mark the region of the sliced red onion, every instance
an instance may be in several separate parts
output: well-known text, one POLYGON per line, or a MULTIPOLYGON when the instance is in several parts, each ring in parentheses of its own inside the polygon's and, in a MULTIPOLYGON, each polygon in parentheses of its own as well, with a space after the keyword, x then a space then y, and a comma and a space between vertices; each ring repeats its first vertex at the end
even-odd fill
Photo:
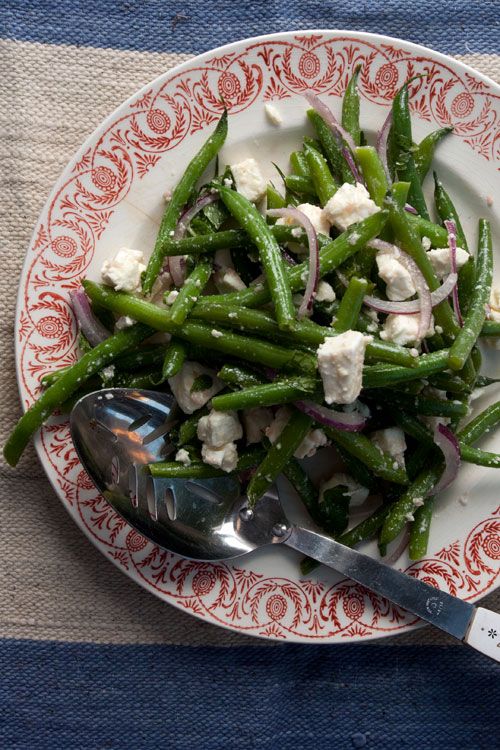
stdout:
POLYGON ((342 126, 338 121, 333 113, 330 109, 316 94, 310 92, 306 92, 305 97, 308 102, 321 116, 329 126, 337 137, 342 138, 353 152, 355 150, 356 146, 352 137, 342 126))
POLYGON ((272 217, 290 219, 295 223, 303 227, 307 236, 309 252, 309 266, 307 283, 303 298, 298 311, 298 319, 311 314, 313 305, 314 297, 319 281, 319 248, 317 234, 309 218, 301 211, 293 207, 286 208, 269 209, 266 214, 272 217))
POLYGON ((427 495, 434 495, 447 488, 455 479, 459 470, 460 462, 460 449, 458 441, 455 435, 447 426, 442 423, 438 423, 434 430, 434 442, 439 447, 443 454, 445 461, 445 468, 438 482, 427 495))
POLYGON ((219 199, 219 195, 216 193, 209 193, 200 198, 190 207, 184 211, 180 218, 174 233, 173 238, 176 240, 180 239, 185 236, 187 230, 192 219, 204 208, 219 199))
MULTIPOLYGON (((445 220, 444 225, 448 233, 448 245, 450 250, 451 268, 451 272, 457 274, 457 263, 456 258, 457 252, 456 237, 457 231, 455 222, 449 220, 445 220)), ((460 326, 463 327, 464 323, 460 308, 458 292, 458 286, 456 285, 452 292, 453 308, 460 326)))
POLYGON ((340 412, 307 400, 301 400, 293 403, 299 410, 312 417, 318 422, 327 426, 350 432, 358 432, 362 430, 366 424, 366 419, 359 412, 340 412))
POLYGON ((297 261, 284 249, 283 248, 281 252, 283 258, 290 266, 294 266, 297 265, 297 261))
MULTIPOLYGON (((365 296, 363 301, 365 305, 381 313, 406 314, 415 314, 420 312, 420 300, 400 301, 389 301, 371 296, 365 296)), ((431 293, 431 303, 433 308, 439 304, 451 294, 457 282, 457 274, 450 273, 439 288, 431 293)))
POLYGON ((404 209, 405 211, 414 215, 418 215, 418 212, 414 207, 407 203, 405 203, 404 209))
POLYGON ((347 147, 342 147, 342 154, 356 182, 365 185, 364 179, 362 175, 358 169, 351 152, 347 147))
POLYGON ((400 541, 392 553, 384 558, 384 563, 388 565, 392 565, 397 562, 407 547, 409 543, 410 537, 410 532, 408 526, 406 526, 405 530, 404 530, 400 541))
POLYGON ((80 330, 93 347, 110 337, 111 333, 96 317, 92 311, 89 300, 83 288, 80 288, 69 292, 69 294, 73 311, 77 319, 80 330))
POLYGON ((390 130, 392 123, 392 108, 391 108, 385 121, 381 129, 378 134, 376 144, 376 149, 384 169, 389 185, 392 181, 388 165, 387 152, 388 139, 390 130))
POLYGON ((180 287, 182 286, 185 280, 186 272, 186 257, 182 255, 180 256, 171 256, 169 259, 169 272, 172 278, 172 280, 175 286, 180 287))
POLYGON ((410 255, 393 244, 377 239, 368 242, 368 246, 377 250, 386 250, 397 251, 398 255, 398 260, 410 273, 416 289, 418 300, 420 317, 417 335, 419 339, 424 338, 430 326, 432 318, 432 296, 428 285, 423 275, 418 266, 410 255))

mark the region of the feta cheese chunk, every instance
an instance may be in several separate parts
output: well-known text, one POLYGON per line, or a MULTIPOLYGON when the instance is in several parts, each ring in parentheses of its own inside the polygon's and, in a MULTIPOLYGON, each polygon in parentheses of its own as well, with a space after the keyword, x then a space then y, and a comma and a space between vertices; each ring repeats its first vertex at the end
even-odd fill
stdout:
POLYGON ((398 427, 392 427, 376 431, 371 436, 372 442, 383 452, 387 453, 394 458, 399 468, 405 468, 405 459, 404 455, 406 448, 406 444, 404 432, 398 427))
POLYGON ((353 478, 346 474, 341 472, 335 472, 327 482, 322 483, 320 487, 319 502, 324 502, 325 498, 325 492, 336 487, 342 486, 347 488, 347 493, 350 497, 350 506, 358 506, 362 504, 369 495, 369 489, 356 482, 353 478))
POLYGON ((236 291, 240 291, 247 288, 245 284, 237 272, 231 268, 227 268, 223 269, 220 269, 215 272, 213 276, 214 282, 217 288, 220 293, 228 293, 236 291))
POLYGON ((179 295, 179 291, 174 289, 175 290, 170 291, 166 297, 165 298, 165 303, 168 305, 172 305, 175 301, 179 295))
POLYGON ((207 444, 203 443, 201 452, 203 462, 210 465, 221 469, 226 472, 231 472, 236 469, 238 460, 238 455, 235 443, 230 442, 219 448, 215 448, 207 444))
POLYGON ((115 325, 115 329, 119 331, 119 330, 123 330, 135 324, 135 320, 129 316, 121 316, 116 320, 115 325))
POLYGON ((315 300, 318 302, 325 302, 329 303, 335 301, 336 297, 335 291, 331 285, 327 282, 323 280, 320 280, 317 289, 315 296, 315 300))
POLYGON ((242 416, 247 442, 249 444, 257 443, 261 441, 262 437, 265 433, 266 428, 273 422, 273 414, 270 409, 263 407, 255 407, 257 408, 248 409, 244 411, 242 416))
POLYGON ((175 460, 185 465, 185 466, 189 466, 191 464, 191 460, 188 452, 184 448, 180 448, 177 452, 175 456, 175 460))
POLYGON ((357 331, 349 330, 339 335, 327 337, 317 350, 318 367, 323 383, 326 403, 349 404, 356 400, 360 393, 362 385, 362 375, 366 345, 372 338, 357 331))
POLYGON ((386 293, 389 300, 396 301, 405 300, 414 295, 416 291, 411 274, 405 266, 397 260, 400 255, 398 248, 394 247, 377 252, 376 261, 380 278, 386 283, 386 293))
POLYGON ((190 361, 186 361, 179 372, 174 376, 168 379, 169 384, 173 394, 176 399, 179 406, 185 414, 191 414, 195 411, 203 406, 217 393, 225 387, 224 383, 218 379, 213 371, 196 362, 190 361), (202 375, 209 375, 212 379, 212 385, 208 388, 204 390, 196 390, 191 393, 194 381, 202 375))
POLYGON ((104 283, 112 287, 117 291, 136 292, 140 290, 141 284, 141 274, 146 270, 146 266, 144 262, 144 256, 142 251, 122 247, 111 260, 106 260, 103 265, 101 271, 101 276, 104 283))
POLYGON ((278 408, 271 424, 265 429, 265 433, 270 442, 275 443, 291 416, 291 412, 289 408, 285 406, 278 408))
POLYGON ((349 183, 344 183, 330 199, 324 207, 323 212, 328 221, 342 231, 345 231, 350 225, 358 222, 379 211, 380 209, 371 198, 367 190, 363 184, 359 183, 353 185, 349 183))
POLYGON ((263 106, 268 120, 274 125, 281 125, 283 122, 282 116, 276 107, 273 104, 267 103, 263 106))
POLYGON ((197 430, 197 436, 201 441, 210 445, 211 447, 218 448, 222 447, 224 444, 238 440, 243 437, 243 430, 238 418, 237 413, 233 411, 221 412, 212 410, 209 415, 204 416, 199 419, 197 430))
POLYGON ((496 322, 500 322, 500 289, 496 288, 492 288, 490 296, 489 308, 490 308, 487 315, 487 319, 496 322))
MULTIPOLYGON (((323 431, 319 429, 309 431, 294 453, 294 458, 299 458, 312 457, 316 452, 318 448, 324 446, 328 443, 328 439, 323 431)), ((275 444, 289 420, 291 415, 291 410, 285 406, 279 408, 276 413, 273 422, 265 429, 265 433, 271 443, 275 444)))
MULTIPOLYGON (((309 220, 317 233, 320 233, 328 236, 330 231, 330 223, 322 208, 313 204, 305 203, 297 205, 297 210, 301 211, 309 220)), ((276 223, 284 225, 293 225, 297 222, 290 218, 279 218, 276 223)))
MULTIPOLYGON (((442 279, 451 273, 451 253, 449 248, 438 248, 429 250, 426 254, 430 261, 437 276, 442 279)), ((457 246, 456 253, 456 257, 457 271, 468 261, 469 257, 468 252, 457 246)))
MULTIPOLYGON (((389 314, 386 319, 383 329, 380 333, 380 338, 401 345, 403 345, 419 343, 421 339, 418 338, 419 314, 389 314)), ((434 320, 432 316, 430 326, 424 338, 434 335, 434 320)))
POLYGON ((239 163, 231 166, 231 171, 236 184, 237 191, 250 201, 255 203, 262 199, 266 193, 267 184, 257 162, 254 158, 249 158, 239 163))

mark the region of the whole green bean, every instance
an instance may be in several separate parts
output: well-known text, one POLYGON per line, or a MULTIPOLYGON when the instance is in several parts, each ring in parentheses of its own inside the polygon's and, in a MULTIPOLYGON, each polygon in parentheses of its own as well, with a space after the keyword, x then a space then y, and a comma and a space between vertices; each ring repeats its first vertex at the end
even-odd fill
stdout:
POLYGON ((474 464, 492 468, 500 468, 500 455, 477 448, 468 445, 462 441, 459 441, 460 449, 460 455, 462 460, 474 464))
POLYGON ((440 462, 425 468, 417 477, 396 502, 392 504, 381 529, 380 534, 380 539, 381 543, 387 545, 396 538, 415 511, 415 501, 423 500, 436 484, 442 472, 443 468, 442 463, 440 462))
POLYGON ((355 328, 356 323, 369 285, 367 279, 359 279, 353 276, 350 280, 347 288, 342 298, 334 321, 332 325, 336 332, 341 333, 349 330, 355 328))
POLYGON ((462 370, 478 338, 484 323, 486 314, 485 307, 489 301, 492 281, 493 265, 493 252, 490 225, 488 221, 481 219, 479 223, 479 232, 478 249, 476 261, 477 269, 475 292, 464 320, 464 325, 459 331, 449 351, 448 365, 454 370, 462 370))
POLYGON ((397 365, 383 364, 365 366, 363 372, 363 388, 375 388, 386 387, 392 384, 404 382, 427 377, 432 374, 437 373, 447 368, 448 358, 448 350, 444 349, 422 355, 415 359, 416 363, 414 367, 402 367, 397 365))
POLYGON ((216 396, 212 400, 213 409, 223 411, 236 410, 289 403, 304 398, 305 394, 314 392, 318 387, 318 382, 313 378, 300 376, 281 379, 270 383, 253 386, 237 391, 216 396))
POLYGON ((58 378, 29 408, 19 420, 10 435, 5 445, 3 452, 5 459, 11 466, 15 466, 30 439, 35 432, 58 406, 64 402, 90 378, 104 368, 109 365, 121 354, 128 349, 137 345, 152 333, 151 329, 143 325, 135 325, 111 336, 85 354, 58 378))
POLYGON ((236 385, 245 388, 264 384, 266 382, 264 377, 253 371, 236 364, 225 364, 218 373, 218 378, 224 382, 231 385, 236 385))
POLYGON ((430 528, 434 506, 434 497, 429 497, 424 500, 424 505, 417 507, 414 513, 414 520, 411 524, 410 530, 409 549, 409 556, 411 560, 418 560, 424 557, 427 552, 430 528))
POLYGON ((435 151, 437 146, 445 136, 453 131, 453 127, 446 127, 431 131, 413 150, 413 154, 416 168, 421 184, 423 182, 431 166, 435 151))
POLYGON ((489 406, 468 423, 467 425, 458 432, 457 437, 467 443, 474 443, 493 428, 497 426, 500 422, 500 401, 489 406))
POLYGON ((164 213, 154 248, 146 270, 144 276, 142 285, 144 293, 150 293, 161 268, 165 256, 164 247, 165 243, 170 237, 170 233, 174 231, 180 217, 182 209, 186 205, 196 183, 200 178, 210 162, 219 151, 225 140, 227 133, 227 113, 225 109, 224 112, 212 134, 188 165, 175 189, 164 213))
POLYGON ((396 484, 406 484, 408 480, 406 473, 401 467, 395 466, 393 457, 379 450, 364 434, 344 431, 335 428, 325 427, 324 430, 329 437, 336 443, 365 464, 375 475, 387 480, 396 484))
POLYGON ((218 191, 226 207, 237 221, 241 224, 259 250, 259 254, 274 305, 278 324, 280 328, 289 328, 295 318, 295 312, 292 300, 292 295, 279 246, 271 232, 265 220, 252 203, 243 196, 230 189, 220 186, 218 191))
POLYGON ((429 416, 457 417, 460 418, 466 416, 468 409, 467 404, 453 400, 444 400, 419 394, 414 397, 409 396, 399 393, 393 393, 391 398, 393 405, 413 414, 419 414, 429 416))
POLYGON ((386 173, 375 148, 371 146, 361 146, 356 148, 356 159, 360 167, 369 193, 377 206, 382 207, 389 188, 386 173))
POLYGON ((249 507, 253 507, 256 503, 269 488, 281 472, 311 428, 313 421, 309 416, 299 411, 295 410, 277 440, 268 451, 248 484, 247 493, 249 507))
POLYGON ((291 174, 285 177, 285 185, 288 190, 300 196, 301 200, 308 199, 315 201, 317 198, 317 193, 313 182, 311 178, 307 176, 291 174))
POLYGON ((342 116, 341 120, 343 128, 350 134, 356 146, 360 145, 361 138, 360 119, 360 103, 359 94, 357 86, 359 74, 361 67, 359 64, 355 69, 353 74, 347 85, 342 102, 342 116))
POLYGON ((164 381, 175 376, 180 370, 186 358, 186 346, 184 342, 174 337, 173 337, 169 343, 167 350, 166 350, 162 366, 162 380, 164 381))
MULTIPOLYGON (((148 465, 148 471, 153 477, 184 478, 205 478, 227 476, 228 473, 204 463, 194 461, 189 465, 185 465, 178 462, 159 462, 148 465)), ((262 460, 265 454, 264 450, 260 446, 247 450, 239 455, 236 471, 243 471, 258 465, 262 460)))
POLYGON ((374 537, 382 526, 390 510, 390 504, 384 504, 378 508, 368 517, 339 537, 338 541, 348 547, 352 547, 361 542, 374 537))
POLYGON ((335 193, 339 187, 334 178, 329 168, 327 161, 319 152, 312 148, 305 146, 304 151, 310 171, 310 178, 314 187, 314 193, 318 196, 321 206, 325 206, 328 201, 335 193))
POLYGON ((197 300, 210 278, 212 270, 212 263, 207 260, 201 260, 195 267, 186 279, 170 309, 170 316, 173 323, 179 325, 184 322, 195 305, 197 300))

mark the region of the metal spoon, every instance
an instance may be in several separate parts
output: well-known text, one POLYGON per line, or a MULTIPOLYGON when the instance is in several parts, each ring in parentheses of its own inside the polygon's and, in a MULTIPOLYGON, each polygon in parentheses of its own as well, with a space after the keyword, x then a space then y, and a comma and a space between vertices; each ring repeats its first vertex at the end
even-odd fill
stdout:
POLYGON ((500 615, 463 601, 316 532, 291 523, 287 518, 275 486, 250 510, 237 480, 232 476, 208 479, 160 479, 151 477, 143 467, 163 459, 174 450, 167 436, 177 419, 177 408, 171 394, 127 389, 108 389, 86 395, 75 405, 70 418, 71 431, 76 450, 86 470, 112 507, 135 529, 156 544, 183 557, 203 561, 225 560, 240 556, 266 545, 284 544, 329 566, 494 659, 500 662, 500 615))

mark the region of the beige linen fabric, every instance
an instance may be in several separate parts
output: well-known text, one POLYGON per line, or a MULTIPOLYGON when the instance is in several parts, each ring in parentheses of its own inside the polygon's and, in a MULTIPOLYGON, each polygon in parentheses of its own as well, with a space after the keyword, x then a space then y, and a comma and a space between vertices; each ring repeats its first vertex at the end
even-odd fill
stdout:
MULTIPOLYGON (((0 41, 0 66, 4 72, 0 96, 0 144, 1 180, 0 195, 0 351, 1 373, 0 404, 0 441, 2 445, 20 413, 14 362, 13 339, 14 313, 18 282, 24 257, 34 224, 53 184, 72 155, 103 118, 141 86, 189 56, 174 54, 144 53, 0 41)), ((231 645, 257 642, 195 619, 163 603, 131 582, 91 545, 66 514, 45 477, 34 451, 30 446, 15 472, 0 458, 0 637, 110 642, 231 645)), ((500 81, 500 56, 468 55, 458 58, 500 81)), ((383 642, 387 644, 416 643, 452 643, 444 636, 429 628, 383 642)), ((485 605, 500 611, 500 592, 485 599, 485 605)))

